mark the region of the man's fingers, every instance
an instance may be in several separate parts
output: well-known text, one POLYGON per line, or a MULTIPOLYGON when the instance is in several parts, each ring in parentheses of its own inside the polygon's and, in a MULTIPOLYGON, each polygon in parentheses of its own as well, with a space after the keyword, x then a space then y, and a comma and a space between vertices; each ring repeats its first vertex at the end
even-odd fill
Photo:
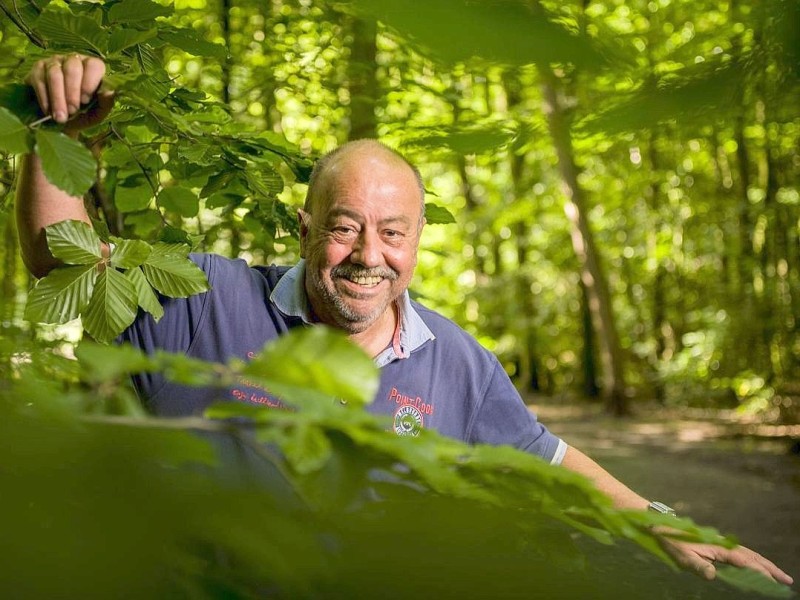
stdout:
POLYGON ((738 567, 748 568, 759 572, 769 578, 784 584, 789 585, 793 584, 793 579, 779 568, 772 562, 756 552, 744 547, 740 546, 721 554, 718 559, 738 567))
POLYGON ((92 96, 96 93, 101 82, 105 74, 105 63, 101 60, 95 57, 84 57, 83 62, 83 77, 80 89, 80 98, 82 104, 86 104, 90 101, 92 96))
POLYGON ((81 102, 82 81, 84 76, 84 66, 83 57, 74 53, 64 59, 62 65, 62 69, 64 80, 64 88, 68 114, 71 116, 79 110, 81 102))
POLYGON ((62 64, 62 57, 55 56, 45 61, 45 80, 47 87, 47 91, 49 102, 49 110, 51 114, 56 122, 63 123, 67 121, 68 115, 64 82, 64 74, 62 64))
POLYGON ((33 89, 35 93, 41 109, 44 114, 48 114, 50 105, 48 97, 47 88, 45 81, 45 65, 44 61, 38 61, 33 67, 30 73, 26 79, 26 81, 33 89))
POLYGON ((707 559, 697 554, 684 552, 677 555, 676 557, 680 565, 687 570, 694 573, 707 580, 713 580, 716 576, 716 569, 713 561, 707 559))
POLYGON ((109 92, 98 92, 106 70, 105 64, 101 59, 77 54, 66 56, 55 55, 37 62, 32 68, 25 81, 33 88, 40 106, 44 114, 49 115, 58 123, 70 123, 71 130, 78 130, 96 123, 106 116, 113 106, 113 94, 109 92), (89 104, 96 93, 98 97, 98 106, 93 108, 89 113, 75 118, 82 105, 89 104))

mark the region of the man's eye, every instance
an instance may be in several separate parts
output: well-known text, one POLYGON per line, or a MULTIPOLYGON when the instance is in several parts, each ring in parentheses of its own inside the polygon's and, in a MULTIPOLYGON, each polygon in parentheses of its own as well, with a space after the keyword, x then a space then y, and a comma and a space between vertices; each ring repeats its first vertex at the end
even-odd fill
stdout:
POLYGON ((354 238, 356 236, 356 232, 354 228, 345 226, 338 226, 331 229, 331 234, 338 240, 346 240, 354 238))

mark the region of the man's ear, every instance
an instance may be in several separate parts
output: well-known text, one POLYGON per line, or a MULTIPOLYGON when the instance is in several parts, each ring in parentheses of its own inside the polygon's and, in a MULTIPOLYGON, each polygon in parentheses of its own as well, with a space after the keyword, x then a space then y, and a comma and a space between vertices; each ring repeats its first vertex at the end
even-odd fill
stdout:
POLYGON ((298 209, 297 214, 299 224, 300 238, 300 257, 305 258, 306 241, 309 231, 308 223, 311 216, 302 209, 298 209))

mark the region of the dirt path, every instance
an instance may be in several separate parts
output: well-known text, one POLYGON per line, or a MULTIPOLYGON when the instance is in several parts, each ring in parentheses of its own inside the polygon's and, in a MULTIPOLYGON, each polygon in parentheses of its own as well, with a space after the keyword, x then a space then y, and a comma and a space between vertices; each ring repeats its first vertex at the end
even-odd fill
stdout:
POLYGON ((762 553, 792 575, 797 582, 793 588, 800 590, 800 449, 800 426, 763 426, 745 422, 732 414, 711 415, 698 411, 672 411, 639 408, 637 416, 622 421, 605 416, 597 406, 562 404, 535 399, 533 408, 543 422, 555 433, 593 457, 608 470, 644 496, 663 501, 697 522, 737 536, 742 543, 762 553))

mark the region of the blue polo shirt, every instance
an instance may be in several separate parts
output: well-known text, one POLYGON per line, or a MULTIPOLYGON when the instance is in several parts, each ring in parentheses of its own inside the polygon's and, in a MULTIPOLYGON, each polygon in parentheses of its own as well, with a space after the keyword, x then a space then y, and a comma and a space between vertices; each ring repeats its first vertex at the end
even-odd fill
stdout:
MULTIPOLYGON (((468 443, 506 444, 539 456, 552 463, 560 463, 567 445, 547 430, 527 408, 496 358, 455 323, 411 300, 407 292, 398 300, 399 326, 392 343, 374 359, 381 374, 379 391, 367 411, 392 417, 392 430, 399 435, 416 435, 425 427, 468 443)), ((312 317, 304 285, 305 261, 293 267, 249 267, 243 260, 232 260, 211 254, 198 254, 191 257, 206 274, 212 289, 208 292, 183 299, 164 299, 165 314, 157 324, 149 314, 141 312, 132 326, 123 335, 123 339, 149 353, 162 349, 210 361, 225 362, 234 357, 246 360, 262 349, 265 344, 294 327, 311 325, 312 317)), ((214 401, 227 400, 282 408, 282 402, 267 391, 246 381, 229 388, 194 388, 171 382, 158 373, 145 373, 134 376, 134 385, 148 410, 162 416, 198 415, 214 401)))

